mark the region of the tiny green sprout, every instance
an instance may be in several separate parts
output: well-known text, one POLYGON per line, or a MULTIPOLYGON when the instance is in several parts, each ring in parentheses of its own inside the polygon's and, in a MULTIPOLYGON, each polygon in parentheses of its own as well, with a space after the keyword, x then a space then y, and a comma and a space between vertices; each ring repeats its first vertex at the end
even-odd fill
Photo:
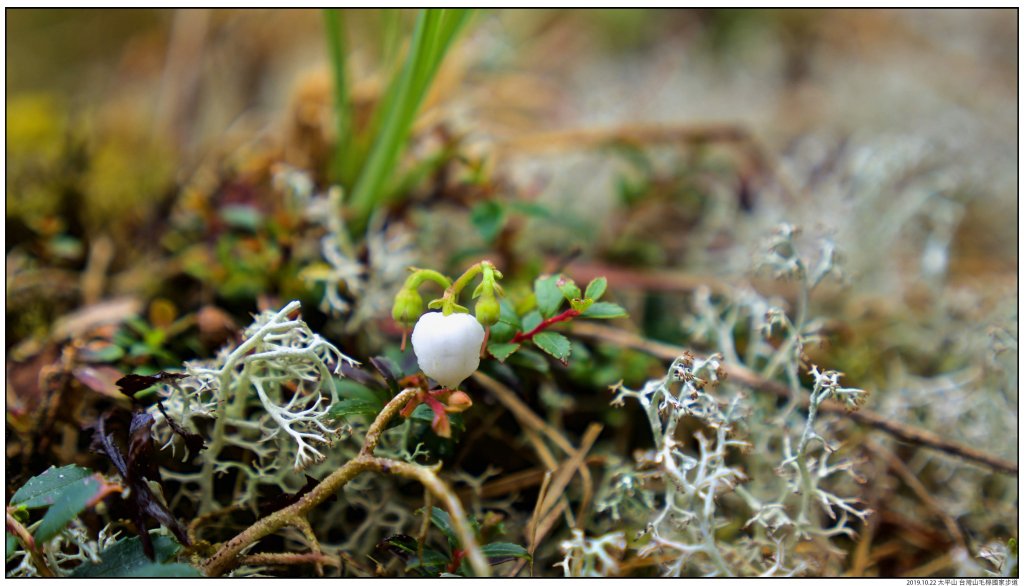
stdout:
MULTIPOLYGON (((423 301, 417 289, 425 282, 429 281, 437 284, 446 289, 451 286, 451 280, 434 270, 409 267, 412 272, 396 296, 392 309, 392 316, 395 321, 401 324, 403 334, 401 347, 404 352, 408 330, 420 317, 423 313, 423 301)), ((429 307, 434 308, 433 301, 429 307)))
POLYGON ((497 295, 503 295, 505 291, 497 284, 496 279, 502 277, 501 273, 494 268, 490 263, 482 264, 482 281, 474 291, 472 297, 480 299, 476 302, 475 311, 476 318, 483 326, 488 327, 498 322, 500 315, 500 306, 497 295))
POLYGON ((422 298, 415 288, 403 287, 399 292, 396 297, 392 312, 392 316, 395 321, 406 325, 414 323, 423 312, 424 306, 422 298))
POLYGON ((499 320, 500 314, 500 305, 498 299, 492 294, 482 296, 477 302, 475 306, 475 314, 478 321, 485 326, 490 326, 495 324, 499 320))

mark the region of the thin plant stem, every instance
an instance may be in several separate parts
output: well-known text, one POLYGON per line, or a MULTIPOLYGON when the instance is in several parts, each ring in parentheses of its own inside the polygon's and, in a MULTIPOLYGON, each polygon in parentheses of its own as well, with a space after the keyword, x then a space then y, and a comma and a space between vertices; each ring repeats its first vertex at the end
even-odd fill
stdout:
POLYGON ((55 574, 46 561, 33 537, 25 527, 12 516, 10 512, 6 512, 6 531, 14 536, 28 553, 40 576, 45 577, 55 577, 55 574))
POLYGON ((544 320, 534 328, 528 332, 519 332, 512 338, 511 343, 519 343, 531 340, 535 336, 554 324, 572 319, 579 316, 580 312, 574 309, 569 309, 560 314, 544 320))

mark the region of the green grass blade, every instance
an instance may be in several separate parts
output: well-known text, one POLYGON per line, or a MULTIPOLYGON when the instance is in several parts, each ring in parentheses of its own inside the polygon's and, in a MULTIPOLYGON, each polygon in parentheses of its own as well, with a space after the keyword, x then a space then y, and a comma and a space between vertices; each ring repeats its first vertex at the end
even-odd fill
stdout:
POLYGON ((404 65, 392 82, 379 110, 379 130, 353 192, 352 201, 358 222, 361 226, 373 210, 385 200, 387 183, 391 178, 403 150, 416 115, 445 56, 459 31, 468 19, 469 13, 465 10, 428 9, 420 12, 417 18, 412 40, 404 65))
POLYGON ((332 175, 335 180, 340 179, 343 172, 344 162, 352 143, 351 136, 353 132, 352 123, 352 114, 351 91, 347 78, 344 30, 342 16, 339 9, 324 9, 324 20, 330 60, 334 83, 334 107, 336 120, 337 140, 332 166, 332 175))

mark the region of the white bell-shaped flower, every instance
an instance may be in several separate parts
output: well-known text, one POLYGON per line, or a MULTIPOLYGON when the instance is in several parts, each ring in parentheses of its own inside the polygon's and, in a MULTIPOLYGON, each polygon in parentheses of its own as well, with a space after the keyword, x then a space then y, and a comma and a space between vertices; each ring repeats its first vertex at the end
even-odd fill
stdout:
POLYGON ((454 313, 446 316, 439 312, 430 312, 422 315, 415 325, 411 338, 413 349, 421 370, 446 388, 454 389, 479 367, 481 346, 484 338, 484 329, 473 315, 465 313, 454 313))

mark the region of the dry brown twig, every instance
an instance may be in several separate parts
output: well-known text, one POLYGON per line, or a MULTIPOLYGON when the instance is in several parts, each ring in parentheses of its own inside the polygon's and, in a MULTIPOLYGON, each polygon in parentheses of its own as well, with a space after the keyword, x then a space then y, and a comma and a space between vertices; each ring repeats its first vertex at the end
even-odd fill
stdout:
MULTIPOLYGON (((518 398, 514 392, 498 381, 478 371, 472 376, 475 380, 490 391, 515 417, 530 438, 530 431, 542 433, 560 448, 566 455, 572 457, 578 452, 565 437, 551 426, 546 423, 518 398)), ((584 464, 578 468, 585 496, 593 493, 593 481, 588 467, 584 464)), ((535 448, 549 470, 553 470, 557 467, 554 459, 549 453, 545 456, 542 442, 534 441, 535 448)), ((585 518, 585 508, 589 503, 589 498, 582 502, 577 514, 577 519, 585 518)))
MULTIPOLYGON (((541 484, 545 475, 552 471, 545 467, 535 467, 507 474, 481 485, 479 493, 475 495, 479 498, 493 498, 520 491, 541 484)), ((600 466, 606 463, 606 457, 601 455, 593 455, 586 458, 584 462, 587 466, 596 465, 600 466)), ((459 497, 466 503, 474 494, 474 487, 464 487, 458 490, 459 497)))
MULTIPOLYGON (((593 445, 603 428, 600 424, 592 423, 585 432, 579 449, 574 451, 569 460, 564 463, 553 476, 542 506, 540 516, 543 520, 537 529, 537 540, 543 539, 553 526, 558 516, 551 513, 555 510, 556 501, 560 500, 577 470, 585 467, 584 458, 593 445)), ((592 493, 587 484, 584 484, 584 491, 576 525, 578 529, 582 524, 580 519, 590 499, 592 493)))
MULTIPOLYGON (((549 484, 545 473, 545 483, 534 516, 527 528, 528 550, 532 556, 537 544, 551 529, 563 512, 568 515, 568 502, 565 491, 573 476, 579 471, 583 491, 580 505, 572 525, 578 528, 583 527, 593 492, 593 482, 585 457, 602 429, 600 425, 592 424, 585 433, 579 449, 574 448, 564 436, 545 422, 517 397, 513 391, 498 381, 480 372, 475 372, 473 378, 495 396, 515 417, 531 440, 541 459, 552 475, 549 484), (556 466, 554 458, 536 435, 541 432, 560 448, 570 459, 561 466, 556 466)), ((517 575, 526 562, 521 559, 509 572, 509 576, 517 575)))
MULTIPOLYGON (((980 464, 996 471, 1017 476, 1019 467, 1016 463, 954 441, 946 439, 930 431, 887 419, 875 412, 865 409, 851 411, 836 403, 825 403, 819 406, 819 411, 843 415, 858 423, 883 431, 901 440, 924 447, 937 450, 973 463, 980 464)), ((646 339, 636 334, 616 328, 584 322, 578 322, 573 324, 573 334, 582 337, 611 343, 645 352, 664 360, 673 360, 684 352, 691 352, 685 348, 646 339)), ((762 377, 753 371, 738 365, 727 364, 722 366, 731 379, 752 389, 771 393, 784 398, 790 398, 790 389, 785 385, 762 377)), ((801 407, 806 407, 808 399, 804 398, 801 407)))
POLYGON ((271 565, 300 565, 305 564, 328 565, 339 567, 343 564, 340 558, 319 553, 311 553, 263 553, 241 556, 239 559, 240 565, 254 566, 271 565))
POLYGON ((966 551, 968 549, 965 537, 956 522, 939 503, 935 500, 921 481, 897 455, 870 439, 866 439, 865 444, 868 449, 883 458, 888 466, 914 493, 922 503, 940 519, 950 535, 952 542, 966 551))
POLYGON ((712 142, 745 144, 752 142, 752 137, 745 129, 733 124, 709 124, 705 125, 638 125, 608 128, 589 128, 562 130, 534 133, 516 137, 497 144, 496 150, 509 153, 533 153, 554 150, 577 150, 598 147, 616 143, 646 146, 657 144, 687 144, 712 142))

